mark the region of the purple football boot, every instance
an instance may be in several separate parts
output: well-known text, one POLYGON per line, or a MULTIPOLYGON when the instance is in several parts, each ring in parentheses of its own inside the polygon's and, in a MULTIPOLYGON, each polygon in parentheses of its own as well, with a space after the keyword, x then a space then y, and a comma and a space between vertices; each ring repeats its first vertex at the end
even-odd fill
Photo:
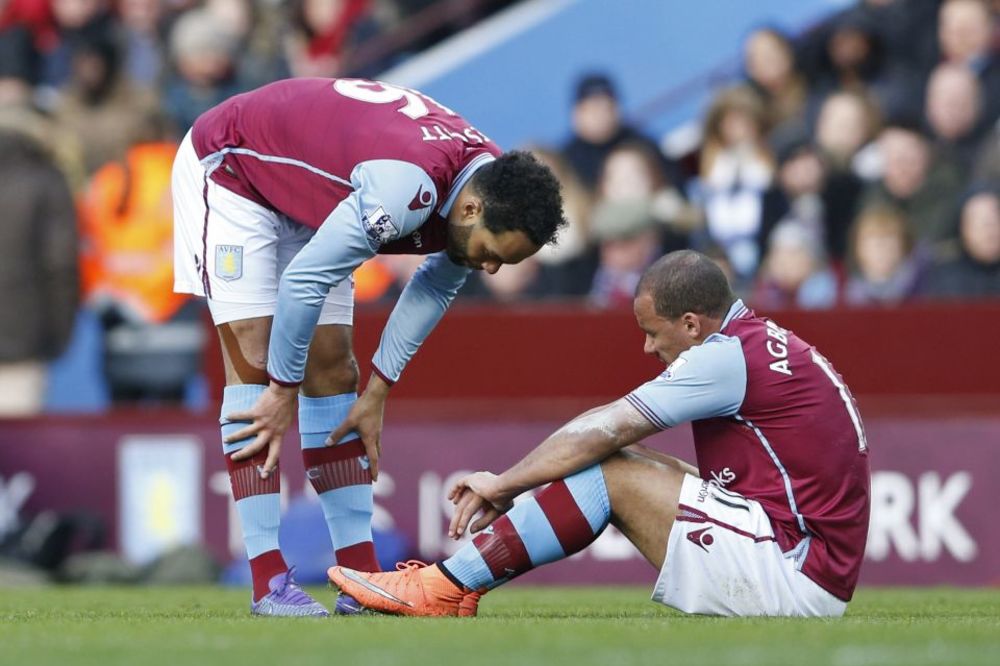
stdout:
POLYGON ((316 617, 329 616, 327 609, 302 590, 293 579, 294 565, 287 572, 276 575, 270 579, 269 586, 270 592, 258 601, 251 603, 251 614, 263 616, 298 617, 307 616, 316 617))

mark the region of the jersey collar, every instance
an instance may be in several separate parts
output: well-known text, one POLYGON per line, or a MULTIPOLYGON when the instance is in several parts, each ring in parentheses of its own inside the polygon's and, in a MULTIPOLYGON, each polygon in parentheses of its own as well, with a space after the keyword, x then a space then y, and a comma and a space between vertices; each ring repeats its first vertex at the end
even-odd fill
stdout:
POLYGON ((720 331, 724 330, 732 320, 741 316, 745 313, 749 311, 741 299, 737 299, 730 308, 724 319, 720 328, 720 331))
POLYGON ((439 214, 443 217, 447 217, 454 202, 458 194, 475 172, 495 159, 490 153, 482 153, 470 161, 459 173, 453 182, 452 186, 445 200, 439 208, 439 214))

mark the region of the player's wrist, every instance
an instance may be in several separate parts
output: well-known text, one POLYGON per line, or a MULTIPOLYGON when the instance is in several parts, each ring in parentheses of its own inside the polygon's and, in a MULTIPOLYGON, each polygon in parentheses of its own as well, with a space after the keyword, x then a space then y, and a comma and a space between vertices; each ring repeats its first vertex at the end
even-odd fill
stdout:
POLYGON ((272 377, 268 386, 268 391, 277 397, 286 400, 294 398, 297 396, 299 389, 299 384, 289 383, 277 381, 272 377))
POLYGON ((365 393, 373 397, 385 400, 389 393, 392 384, 389 382, 376 369, 372 374, 366 387, 365 393))

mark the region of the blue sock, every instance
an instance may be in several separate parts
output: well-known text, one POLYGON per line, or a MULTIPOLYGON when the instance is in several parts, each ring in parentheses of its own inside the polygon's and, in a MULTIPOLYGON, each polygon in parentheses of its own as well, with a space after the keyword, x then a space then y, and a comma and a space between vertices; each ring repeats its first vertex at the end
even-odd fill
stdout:
POLYGON ((601 465, 595 465, 551 484, 532 498, 521 502, 441 564, 442 568, 461 584, 472 590, 490 589, 542 564, 561 559, 581 550, 598 537, 610 521, 610 505, 601 465))
POLYGON ((371 522, 373 510, 373 493, 371 475, 363 444, 355 432, 349 433, 336 446, 326 447, 325 442, 330 433, 343 422, 358 397, 353 393, 317 398, 299 396, 299 424, 306 475, 317 492, 325 517, 338 564, 362 571, 378 571, 372 539, 371 522))
MULTIPOLYGON (((252 441, 252 438, 230 444, 223 444, 233 494, 254 582, 254 599, 257 600, 268 591, 267 584, 271 577, 286 570, 286 565, 280 553, 278 537, 280 520, 280 476, 276 473, 262 480, 256 468, 266 460, 267 451, 262 451, 249 460, 234 462, 230 456, 252 441)), ((225 387, 220 421, 223 438, 245 427, 247 422, 228 422, 225 415, 250 410, 267 387, 261 385, 237 385, 225 387)))

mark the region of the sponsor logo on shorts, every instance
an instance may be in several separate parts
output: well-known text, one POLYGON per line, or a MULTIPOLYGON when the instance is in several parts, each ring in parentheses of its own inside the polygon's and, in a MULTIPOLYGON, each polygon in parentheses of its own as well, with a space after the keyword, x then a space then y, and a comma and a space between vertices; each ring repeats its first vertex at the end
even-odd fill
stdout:
POLYGON ((701 484, 701 488, 699 489, 696 501, 703 504, 708 495, 710 482, 704 479, 701 484))
POLYGON ((714 543, 714 537, 710 532, 712 528, 711 526, 692 531, 686 534, 686 538, 706 552, 709 552, 708 547, 714 543))
POLYGON ((390 240, 398 234, 398 230, 395 226, 391 217, 381 205, 373 210, 365 212, 362 218, 362 223, 365 233, 374 245, 382 245, 390 240))
POLYGON ((215 245, 215 276, 226 281, 233 281, 241 278, 243 274, 243 246, 233 245, 215 245))

